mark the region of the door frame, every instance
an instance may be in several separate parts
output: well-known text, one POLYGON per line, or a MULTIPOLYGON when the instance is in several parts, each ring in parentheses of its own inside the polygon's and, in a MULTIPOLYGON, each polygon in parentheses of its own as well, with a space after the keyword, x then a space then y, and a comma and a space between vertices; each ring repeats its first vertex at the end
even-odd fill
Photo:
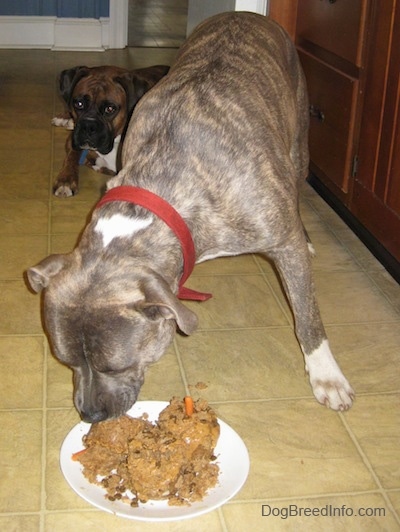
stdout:
POLYGON ((128 42, 128 20, 129 0, 110 0, 109 9, 109 48, 115 49, 127 47, 128 42))

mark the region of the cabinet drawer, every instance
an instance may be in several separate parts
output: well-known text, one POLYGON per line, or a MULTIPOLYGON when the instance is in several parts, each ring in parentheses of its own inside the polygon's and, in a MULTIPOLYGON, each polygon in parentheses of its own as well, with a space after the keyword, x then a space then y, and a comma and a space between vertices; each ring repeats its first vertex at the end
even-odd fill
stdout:
POLYGON ((361 66, 361 53, 366 6, 368 0, 302 0, 298 3, 297 26, 297 41, 301 46, 303 40, 308 41, 358 66, 361 66))
POLYGON ((332 181, 344 192, 348 192, 348 184, 351 171, 353 152, 353 139, 357 101, 358 81, 341 73, 299 49, 299 55, 306 77, 310 103, 310 129, 309 134, 310 156, 312 162, 328 179, 332 181))

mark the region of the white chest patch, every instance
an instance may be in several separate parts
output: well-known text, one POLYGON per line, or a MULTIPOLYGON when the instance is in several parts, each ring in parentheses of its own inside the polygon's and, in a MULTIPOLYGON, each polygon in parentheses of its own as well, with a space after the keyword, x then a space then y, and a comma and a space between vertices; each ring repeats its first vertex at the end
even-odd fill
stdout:
POLYGON ((99 219, 95 227, 95 231, 101 234, 103 241, 103 246, 106 247, 114 238, 131 236, 137 232, 149 226, 153 220, 152 216, 145 218, 131 218, 120 214, 116 214, 108 218, 103 218, 99 219))
POLYGON ((214 259, 221 257, 226 257, 233 256, 241 254, 242 253, 235 253, 221 250, 221 251, 206 253, 205 254, 200 256, 196 261, 196 263, 199 263, 214 259))
POLYGON ((116 170, 117 164, 117 155, 121 139, 121 135, 115 138, 114 143, 113 149, 107 154, 101 154, 97 152, 98 156, 95 164, 92 168, 97 171, 99 171, 103 168, 107 168, 116 173, 117 169, 116 170))

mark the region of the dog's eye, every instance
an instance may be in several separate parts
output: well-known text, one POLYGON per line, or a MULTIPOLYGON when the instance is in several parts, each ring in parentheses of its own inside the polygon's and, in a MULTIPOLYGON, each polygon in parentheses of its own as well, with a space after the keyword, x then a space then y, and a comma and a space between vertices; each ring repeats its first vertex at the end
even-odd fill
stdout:
POLYGON ((75 109, 78 110, 78 111, 83 109, 84 107, 84 101, 79 99, 75 99, 73 103, 75 109))
POLYGON ((104 113, 109 115, 115 113, 116 109, 117 109, 115 105, 111 104, 109 104, 105 106, 104 113))

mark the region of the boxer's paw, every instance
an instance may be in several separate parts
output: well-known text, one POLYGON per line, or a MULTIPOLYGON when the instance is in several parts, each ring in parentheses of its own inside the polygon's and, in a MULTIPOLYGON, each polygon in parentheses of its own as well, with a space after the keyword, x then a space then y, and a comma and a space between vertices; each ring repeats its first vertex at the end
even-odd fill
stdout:
POLYGON ((51 124, 57 127, 63 127, 69 130, 73 130, 74 128, 74 123, 72 118, 67 117, 60 115, 53 117, 51 121, 51 124))
POLYGON ((53 188, 53 194, 58 197, 62 197, 64 198, 73 196, 77 194, 78 192, 78 188, 76 184, 64 183, 56 183, 53 188))

